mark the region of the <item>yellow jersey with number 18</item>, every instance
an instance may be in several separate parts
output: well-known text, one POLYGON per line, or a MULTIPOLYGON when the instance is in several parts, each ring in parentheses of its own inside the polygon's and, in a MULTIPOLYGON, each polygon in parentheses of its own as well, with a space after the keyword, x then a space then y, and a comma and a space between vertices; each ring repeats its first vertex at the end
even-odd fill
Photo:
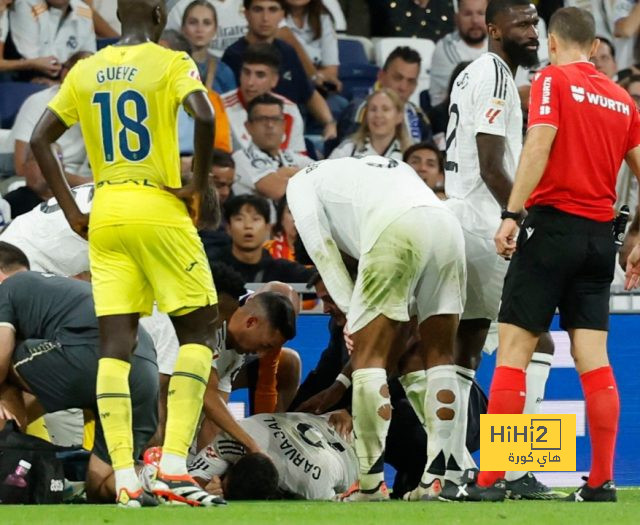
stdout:
POLYGON ((186 53, 172 51, 151 42, 129 46, 108 46, 96 54, 77 63, 70 71, 49 107, 67 126, 80 123, 96 187, 96 193, 90 221, 90 228, 121 224, 159 224, 169 226, 185 226, 191 222, 185 205, 162 187, 181 188, 177 120, 177 112, 184 99, 193 92, 206 90, 200 79, 196 65, 186 53))

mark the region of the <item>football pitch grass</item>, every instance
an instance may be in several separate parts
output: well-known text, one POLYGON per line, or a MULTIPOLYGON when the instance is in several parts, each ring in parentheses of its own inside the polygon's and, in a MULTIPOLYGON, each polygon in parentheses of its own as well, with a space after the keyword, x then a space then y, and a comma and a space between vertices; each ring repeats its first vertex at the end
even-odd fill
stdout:
POLYGON ((640 524, 640 489, 619 490, 617 503, 584 503, 509 501, 501 503, 453 503, 435 502, 413 503, 394 501, 386 503, 359 503, 347 504, 324 502, 234 502, 225 507, 202 509, 169 506, 147 509, 120 509, 110 505, 0 506, 0 525, 37 525, 51 523, 62 525, 104 524, 161 525, 167 524, 256 525, 284 524, 307 525, 324 524, 335 525, 404 524, 481 525, 490 524, 573 525, 640 524))

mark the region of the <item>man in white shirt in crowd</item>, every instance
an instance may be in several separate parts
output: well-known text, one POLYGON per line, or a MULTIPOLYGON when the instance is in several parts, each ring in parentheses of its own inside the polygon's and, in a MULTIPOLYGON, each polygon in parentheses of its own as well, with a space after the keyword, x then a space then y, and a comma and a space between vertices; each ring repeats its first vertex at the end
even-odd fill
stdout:
POLYGON ((219 434, 213 441, 189 461, 189 473, 215 495, 222 495, 231 500, 271 499, 291 496, 308 500, 331 500, 352 485, 357 480, 358 464, 351 442, 351 417, 344 409, 322 416, 300 413, 259 414, 240 421, 239 425, 252 435, 265 454, 247 454, 240 443, 224 433, 219 434))
MULTIPOLYGON (((317 162, 296 174, 288 184, 287 200, 301 239, 336 304, 347 317, 346 329, 353 342, 350 365, 342 371, 353 383, 352 407, 356 454, 359 461, 359 482, 342 495, 343 501, 381 501, 389 498, 383 471, 385 439, 389 428, 391 412, 386 366, 393 350, 405 346, 398 341, 398 329, 413 316, 417 317, 422 358, 400 380, 414 409, 428 436, 427 462, 422 480, 425 496, 438 497, 442 482, 460 477, 466 436, 459 431, 462 413, 454 356, 454 343, 459 317, 463 310, 466 277, 462 228, 456 218, 407 164, 379 156, 370 156, 359 159, 346 158, 317 162), (357 277, 353 279, 347 267, 357 266, 357 277)), ((345 377, 345 390, 349 383, 345 377)))
POLYGON ((270 94, 263 94, 254 98, 248 105, 248 119, 246 123, 246 128, 251 138, 251 142, 248 147, 234 153, 233 158, 236 164, 236 170, 237 180, 233 187, 234 194, 257 193, 270 199, 278 200, 284 196, 290 178, 302 168, 312 162, 310 158, 290 150, 281 151, 280 147, 284 133, 285 123, 285 118, 281 99, 270 94))
POLYGON ((86 51, 92 53, 96 52, 96 36, 93 25, 91 9, 83 2, 79 0, 16 0, 9 16, 12 39, 19 54, 23 57, 29 59, 45 56, 52 55, 61 63, 65 62, 74 54, 80 51, 86 51))
POLYGON ((223 94, 222 98, 232 131, 233 149, 238 150, 249 146, 251 139, 245 125, 247 121, 247 106, 255 97, 268 93, 273 95, 282 101, 285 127, 280 149, 293 151, 301 154, 307 152, 304 140, 304 122, 298 106, 285 97, 272 92, 278 82, 279 78, 280 58, 276 51, 269 45, 256 44, 249 47, 244 54, 240 77, 239 88, 223 94))
POLYGON ((487 50, 487 33, 485 19, 487 0, 460 0, 455 18, 456 30, 438 41, 431 61, 429 94, 433 107, 447 98, 451 74, 458 63, 468 61, 473 61, 487 50))

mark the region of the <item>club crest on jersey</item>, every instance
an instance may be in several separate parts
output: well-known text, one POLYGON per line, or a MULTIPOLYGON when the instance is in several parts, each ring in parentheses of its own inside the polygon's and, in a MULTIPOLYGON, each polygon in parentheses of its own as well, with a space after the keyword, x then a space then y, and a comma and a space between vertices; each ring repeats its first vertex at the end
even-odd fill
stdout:
POLYGON ((584 101, 585 97, 585 92, 584 88, 571 85, 571 89, 572 95, 575 101, 580 102, 580 103, 584 101))
POLYGON ((192 69, 191 71, 190 69, 189 75, 190 77, 195 79, 196 80, 201 81, 201 78, 199 73, 198 70, 194 69, 192 69))
POLYGON ((488 110, 485 116, 490 124, 493 124, 495 120, 502 111, 501 109, 497 109, 493 108, 488 110))

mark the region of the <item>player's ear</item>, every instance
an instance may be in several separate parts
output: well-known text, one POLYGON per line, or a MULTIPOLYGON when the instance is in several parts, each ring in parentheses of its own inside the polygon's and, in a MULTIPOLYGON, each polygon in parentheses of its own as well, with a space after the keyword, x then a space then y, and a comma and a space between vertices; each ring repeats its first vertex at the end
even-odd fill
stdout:
POLYGON ((258 319, 255 315, 251 315, 247 317, 245 324, 247 328, 255 328, 258 324, 258 319))
POLYGON ((595 38, 591 45, 591 47, 588 55, 589 59, 595 55, 601 42, 600 38, 595 38))
POLYGON ((499 41, 500 41, 502 36, 500 30, 497 25, 493 23, 489 23, 488 25, 487 23, 487 32, 489 37, 494 40, 499 41))

